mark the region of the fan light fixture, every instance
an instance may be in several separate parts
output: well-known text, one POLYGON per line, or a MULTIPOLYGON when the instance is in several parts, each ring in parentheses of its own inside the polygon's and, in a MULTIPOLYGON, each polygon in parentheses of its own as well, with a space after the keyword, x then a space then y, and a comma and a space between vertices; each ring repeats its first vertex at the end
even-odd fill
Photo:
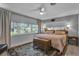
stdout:
MULTIPOLYGON (((40 8, 40 15, 44 15, 44 14, 46 10, 45 4, 42 4, 40 8)), ((56 5, 56 3, 50 3, 51 6, 56 5)))
POLYGON ((44 13, 42 12, 40 12, 40 15, 44 15, 44 13))
POLYGON ((40 15, 44 15, 45 8, 43 7, 41 8, 40 9, 40 15))
POLYGON ((45 10, 44 6, 43 9, 42 7, 40 11, 43 11, 41 12, 45 11, 45 10))

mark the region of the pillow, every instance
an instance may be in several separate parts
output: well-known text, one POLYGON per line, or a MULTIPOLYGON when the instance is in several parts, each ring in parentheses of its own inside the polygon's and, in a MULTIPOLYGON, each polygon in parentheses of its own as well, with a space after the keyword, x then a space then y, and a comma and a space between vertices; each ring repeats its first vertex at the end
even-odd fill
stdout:
POLYGON ((50 30, 43 32, 45 34, 53 34, 54 31, 50 30))
POLYGON ((67 33, 64 31, 57 30, 56 29, 55 34, 59 35, 63 35, 67 33))

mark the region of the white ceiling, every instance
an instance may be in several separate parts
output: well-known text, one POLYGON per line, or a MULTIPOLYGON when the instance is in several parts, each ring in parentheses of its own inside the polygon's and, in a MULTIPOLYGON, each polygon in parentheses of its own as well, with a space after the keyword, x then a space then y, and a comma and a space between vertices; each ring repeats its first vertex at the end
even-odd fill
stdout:
POLYGON ((56 5, 52 6, 48 3, 44 3, 46 9, 46 13, 44 15, 40 15, 39 12, 39 10, 35 11, 33 10, 36 9, 39 7, 40 7, 41 3, 7 3, 5 4, 0 4, 0 7, 2 7, 15 12, 25 15, 31 17, 42 20, 45 20, 59 17, 70 15, 75 14, 79 14, 79 3, 56 3, 56 5))

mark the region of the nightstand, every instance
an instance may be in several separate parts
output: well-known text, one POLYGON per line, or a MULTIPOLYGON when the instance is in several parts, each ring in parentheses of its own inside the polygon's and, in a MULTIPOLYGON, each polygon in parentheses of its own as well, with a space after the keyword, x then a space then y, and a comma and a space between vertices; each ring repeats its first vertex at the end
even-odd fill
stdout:
POLYGON ((78 37, 76 36, 68 36, 68 44, 74 45, 78 46, 78 37))

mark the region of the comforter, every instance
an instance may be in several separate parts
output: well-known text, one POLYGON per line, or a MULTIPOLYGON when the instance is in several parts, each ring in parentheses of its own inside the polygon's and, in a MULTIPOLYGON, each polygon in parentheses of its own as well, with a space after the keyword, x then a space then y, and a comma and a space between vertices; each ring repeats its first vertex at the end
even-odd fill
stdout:
POLYGON ((63 51, 65 44, 66 46, 66 42, 67 36, 65 34, 63 35, 49 34, 37 34, 33 37, 35 38, 46 39, 51 40, 51 47, 55 48, 59 50, 61 53, 63 51))

